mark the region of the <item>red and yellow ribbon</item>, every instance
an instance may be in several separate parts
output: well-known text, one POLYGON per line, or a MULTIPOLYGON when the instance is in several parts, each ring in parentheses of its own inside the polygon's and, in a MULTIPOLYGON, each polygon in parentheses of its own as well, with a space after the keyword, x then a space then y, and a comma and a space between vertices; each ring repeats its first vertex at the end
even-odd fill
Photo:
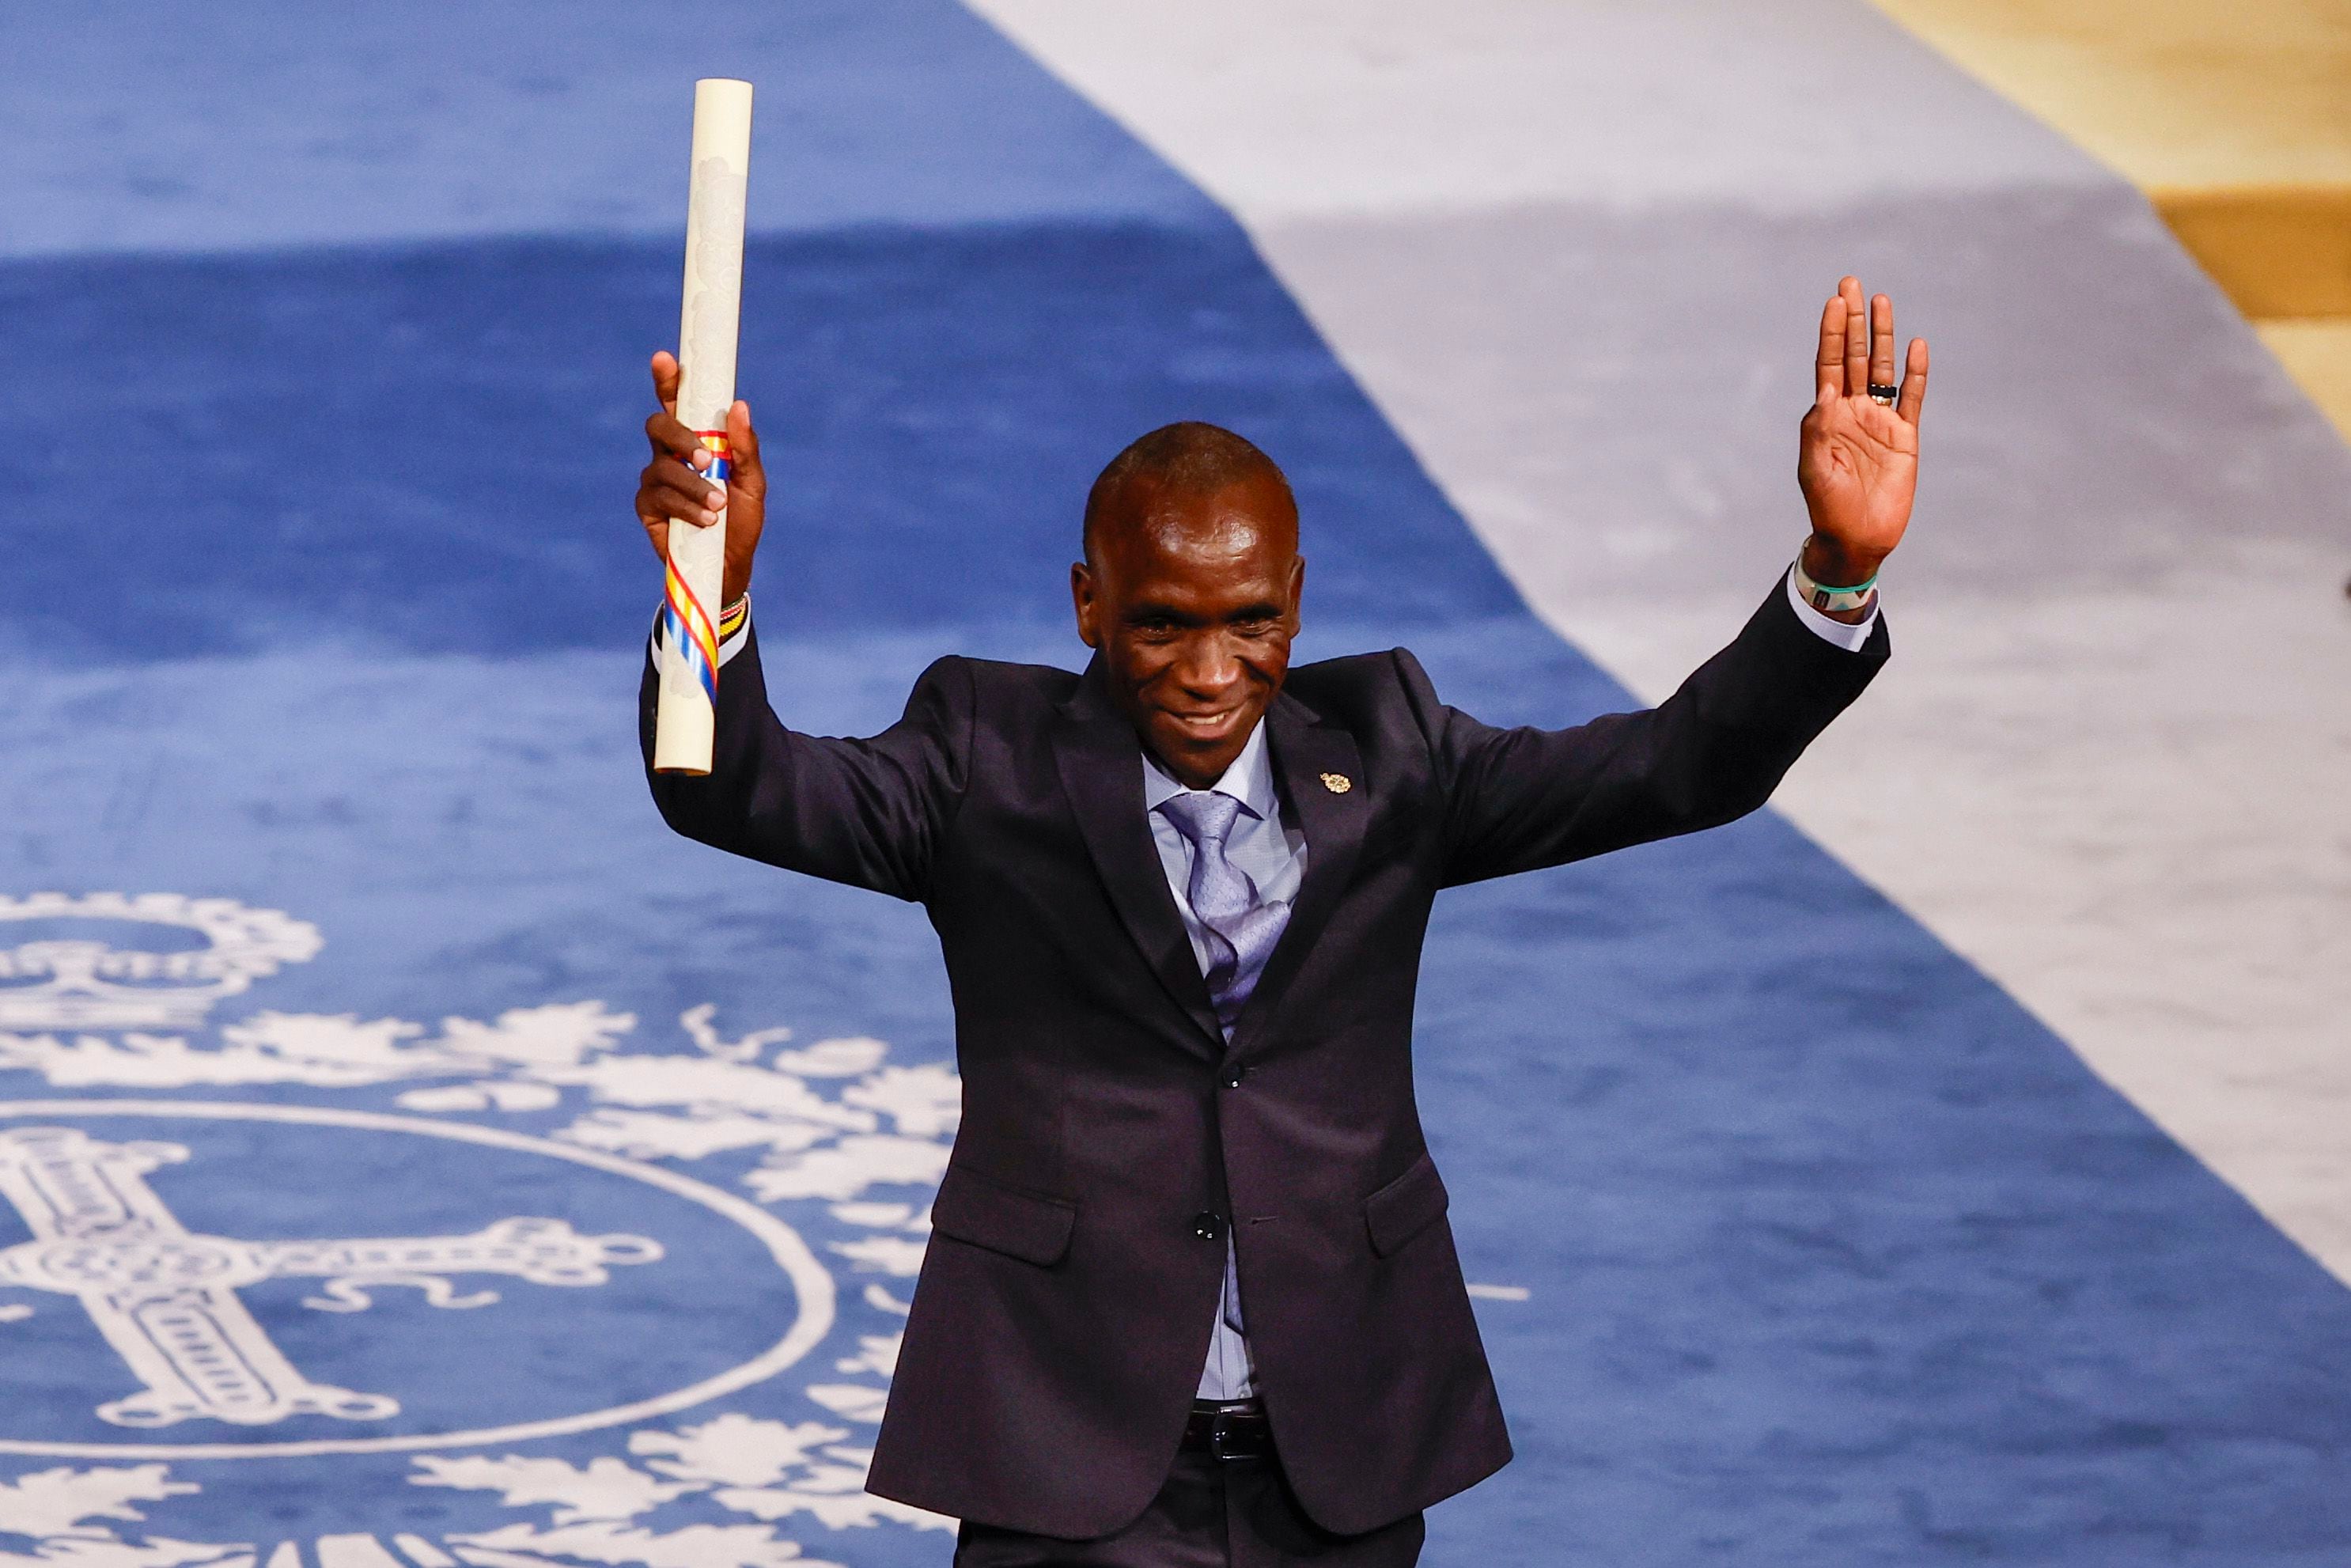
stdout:
MULTIPOLYGON (((711 702, 716 703, 719 637, 711 616, 673 565, 665 570, 664 642, 678 649, 711 702)), ((700 473, 711 482, 725 486, 729 471, 727 435, 722 431, 700 431, 695 434, 713 455, 711 464, 700 473)))

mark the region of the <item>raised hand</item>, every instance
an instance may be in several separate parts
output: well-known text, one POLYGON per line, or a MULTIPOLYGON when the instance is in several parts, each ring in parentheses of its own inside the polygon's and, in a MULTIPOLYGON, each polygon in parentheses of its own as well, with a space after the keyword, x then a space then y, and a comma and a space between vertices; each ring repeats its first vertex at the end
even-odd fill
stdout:
POLYGON ((647 419, 645 426, 653 458, 642 472, 634 507, 658 556, 666 563, 669 528, 674 521, 705 528, 717 521, 717 507, 724 504, 726 522, 726 560, 721 607, 733 604, 747 590, 763 521, 767 484, 747 403, 737 399, 729 409, 726 420, 729 451, 729 475, 725 491, 700 474, 712 458, 692 431, 674 416, 681 371, 676 358, 664 351, 653 355, 650 367, 662 410, 647 419))
POLYGON ((1892 302, 1882 293, 1866 302, 1857 278, 1847 275, 1825 307, 1821 322, 1814 402, 1802 421, 1798 475, 1813 530, 1804 549, 1804 570, 1817 581, 1841 587, 1867 581, 1902 538, 1912 511, 1917 480, 1919 418, 1928 379, 1928 349, 1923 338, 1909 341, 1896 395, 1887 403, 1869 389, 1896 387, 1892 302))

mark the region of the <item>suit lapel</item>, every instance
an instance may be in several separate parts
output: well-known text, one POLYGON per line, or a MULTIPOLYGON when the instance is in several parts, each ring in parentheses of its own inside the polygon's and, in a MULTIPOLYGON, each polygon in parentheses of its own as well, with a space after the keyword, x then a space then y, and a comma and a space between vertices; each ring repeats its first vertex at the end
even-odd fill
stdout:
POLYGON ((1304 705, 1285 693, 1270 706, 1266 716, 1272 764, 1285 807, 1294 812, 1307 846, 1307 869, 1288 924, 1237 1024, 1233 1047, 1237 1052, 1278 1007, 1282 995, 1328 924, 1352 878, 1369 815, 1369 792, 1361 773, 1360 753, 1352 734, 1324 723, 1304 705))
POLYGON ((1144 805, 1140 742, 1129 722, 1107 702, 1097 661, 1086 670, 1078 695, 1064 706, 1054 737, 1057 768, 1092 859, 1126 931, 1170 995, 1202 1033, 1190 1042, 1205 1053, 1221 1056, 1225 1039, 1159 860, 1144 805))

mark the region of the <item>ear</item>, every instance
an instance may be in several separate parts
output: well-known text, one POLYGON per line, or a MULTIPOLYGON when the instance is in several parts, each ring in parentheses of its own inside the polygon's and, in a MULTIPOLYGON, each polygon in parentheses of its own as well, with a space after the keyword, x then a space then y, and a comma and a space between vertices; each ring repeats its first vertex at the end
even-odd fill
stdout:
POLYGON ((1071 588, 1073 609, 1079 637, 1087 647, 1098 649, 1101 645, 1100 631, 1097 622, 1097 603, 1092 570, 1084 561, 1072 563, 1071 570, 1071 588))
POLYGON ((1306 570, 1306 559, 1301 555, 1293 558, 1289 579, 1287 615, 1291 634, 1295 635, 1301 622, 1302 594, 1306 570))

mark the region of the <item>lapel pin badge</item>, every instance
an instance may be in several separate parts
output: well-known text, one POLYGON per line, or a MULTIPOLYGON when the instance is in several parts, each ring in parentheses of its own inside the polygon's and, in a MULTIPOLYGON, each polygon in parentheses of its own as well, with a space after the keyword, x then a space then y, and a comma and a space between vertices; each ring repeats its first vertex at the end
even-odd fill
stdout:
POLYGON ((1353 787, 1352 779, 1344 774, 1333 772, 1324 772, 1320 775, 1321 781, 1326 789, 1335 795, 1343 795, 1350 791, 1353 787))

